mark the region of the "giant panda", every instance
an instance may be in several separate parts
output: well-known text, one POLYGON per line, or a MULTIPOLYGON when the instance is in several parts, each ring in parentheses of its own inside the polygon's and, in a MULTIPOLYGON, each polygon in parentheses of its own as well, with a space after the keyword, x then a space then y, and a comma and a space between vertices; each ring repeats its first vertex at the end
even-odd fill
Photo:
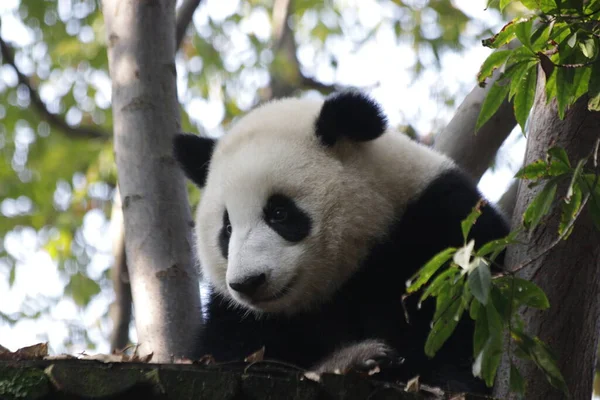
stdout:
MULTIPOLYGON (((406 281, 438 251, 463 244, 460 223, 482 197, 475 185, 450 159, 390 128, 381 106, 361 91, 346 90, 320 100, 288 98, 266 102, 239 119, 223 137, 217 140, 183 133, 174 138, 174 155, 187 177, 203 189, 195 220, 196 247, 203 276, 210 288, 206 319, 198 338, 197 355, 211 354, 217 362, 238 361, 265 346, 265 358, 284 361, 315 372, 335 372, 358 369, 378 363, 395 372, 390 379, 406 381, 419 374, 421 382, 456 391, 488 392, 482 380, 472 376, 472 322, 465 316, 450 339, 431 360, 424 354, 424 345, 432 320, 434 305, 426 302, 419 310, 411 295, 402 309, 406 281)), ((507 221, 496 208, 486 203, 470 234, 477 246, 508 234, 507 221)))

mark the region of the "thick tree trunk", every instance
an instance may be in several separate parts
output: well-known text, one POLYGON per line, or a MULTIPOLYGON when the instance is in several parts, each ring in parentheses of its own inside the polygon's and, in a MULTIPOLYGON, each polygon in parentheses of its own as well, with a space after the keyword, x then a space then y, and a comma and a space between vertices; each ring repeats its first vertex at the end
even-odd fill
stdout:
POLYGON ((168 362, 175 356, 188 356, 200 322, 200 302, 197 271, 192 257, 191 228, 193 224, 183 177, 173 160, 171 142, 174 133, 180 131, 180 121, 176 90, 175 45, 175 0, 102 0, 109 47, 108 51, 110 72, 112 80, 112 102, 114 121, 115 149, 125 224, 127 258, 134 302, 136 325, 141 354, 153 353, 153 361, 168 362))
MULTIPOLYGON (((600 304, 600 233, 593 225, 590 215, 586 210, 580 214, 570 238, 561 242, 521 272, 524 278, 531 279, 545 291, 550 301, 550 309, 543 311, 532 309, 522 313, 528 333, 538 336, 552 348, 558 358, 558 365, 566 381, 573 399, 591 399, 598 339, 600 304)), ((589 154, 600 134, 600 113, 592 113, 587 110, 587 98, 582 98, 575 104, 562 121, 558 118, 555 101, 546 106, 543 72, 540 71, 536 98, 530 121, 525 164, 544 157, 546 150, 555 145, 563 147, 573 164, 589 154)), ((532 232, 526 245, 509 247, 506 260, 509 267, 514 267, 547 249, 558 236, 557 229, 560 218, 560 207, 554 207, 545 221, 532 232)), ((518 366, 527 382, 527 399, 563 399, 564 395, 549 384, 532 362, 517 362, 518 366)), ((529 188, 525 181, 519 187, 513 222, 513 226, 520 224, 524 210, 543 185, 529 188)), ((508 360, 504 359, 496 383, 495 395, 501 398, 509 398, 508 360)), ((557 198, 564 196, 566 189, 565 184, 557 193, 557 198)))

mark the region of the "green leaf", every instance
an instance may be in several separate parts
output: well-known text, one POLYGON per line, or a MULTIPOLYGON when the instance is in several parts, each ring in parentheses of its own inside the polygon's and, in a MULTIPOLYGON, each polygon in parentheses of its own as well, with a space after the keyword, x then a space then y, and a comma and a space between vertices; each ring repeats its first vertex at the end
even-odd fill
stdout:
POLYGON ((489 338, 490 333, 489 328, 487 317, 486 307, 483 307, 478 301, 474 300, 472 304, 470 312, 471 314, 476 313, 474 333, 473 340, 473 356, 476 358, 480 354, 489 338), (474 303, 477 306, 473 306, 474 303))
POLYGON ((475 300, 471 302, 469 313, 469 314, 471 318, 472 319, 477 321, 480 304, 478 301, 475 300))
POLYGON ((574 88, 572 96, 571 103, 573 103, 583 95, 588 92, 588 88, 589 80, 591 73, 591 68, 587 67, 583 67, 581 68, 576 68, 574 73, 573 82, 574 88))
POLYGON ((71 276, 71 278, 65 289, 65 293, 71 296, 76 304, 80 306, 86 306, 94 296, 100 293, 100 286, 93 280, 79 272, 71 276))
POLYGON ((510 388, 511 392, 518 394, 522 399, 525 394, 525 387, 526 389, 525 381, 519 371, 517 367, 511 362, 510 375, 510 388))
POLYGON ((503 28, 495 35, 488 39, 482 41, 483 46, 491 48, 497 49, 503 46, 513 40, 516 36, 516 27, 521 18, 517 18, 503 26, 503 28))
POLYGON ((484 82, 488 78, 492 75, 493 71, 503 65, 512 52, 512 50, 500 50, 491 53, 486 59, 483 63, 478 74, 477 78, 480 84, 484 82))
POLYGON ((591 111, 600 111, 600 58, 598 58, 591 67, 591 73, 589 78, 588 87, 588 94, 589 98, 588 105, 588 109, 591 111))
POLYGON ((481 207, 484 203, 480 200, 472 209, 470 213, 466 218, 461 221, 461 226, 464 242, 466 244, 468 236, 472 227, 475 223, 481 214, 481 207))
POLYGON ((510 84, 500 85, 497 80, 492 86, 489 91, 485 98, 478 117, 475 129, 477 131, 495 114, 507 96, 510 88, 510 84))
POLYGON ((500 289, 493 283, 490 294, 495 307, 502 319, 505 324, 509 323, 515 314, 515 312, 518 308, 515 304, 511 303, 510 299, 504 295, 500 289))
POLYGON ((526 121, 534 102, 536 92, 537 76, 537 66, 534 64, 525 72, 519 84, 519 88, 515 95, 514 106, 515 116, 523 132, 525 132, 525 125, 526 121))
POLYGON ((574 32, 569 38, 567 41, 567 45, 572 48, 574 48, 574 47, 577 42, 577 32, 574 32))
POLYGON ((556 8, 556 5, 554 0, 521 0, 522 4, 530 10, 535 10, 539 9, 544 12, 547 13, 552 10, 556 8))
POLYGON ((588 110, 591 111, 600 111, 600 92, 594 96, 591 96, 588 102, 588 110))
POLYGON ((568 397, 570 397, 568 388, 564 379, 557 365, 556 358, 552 353, 548 346, 536 337, 532 338, 522 332, 513 329, 512 335, 515 342, 521 351, 528 355, 543 373, 550 384, 564 393, 568 397))
POLYGON ((535 30, 531 37, 532 45, 533 50, 536 52, 544 50, 545 47, 549 39, 552 30, 555 24, 555 19, 550 22, 540 22, 540 26, 537 28, 535 30))
POLYGON ((517 231, 511 231, 506 237, 499 239, 493 240, 484 244, 476 253, 476 256, 483 257, 490 253, 495 252, 502 251, 507 245, 519 242, 515 238, 517 231))
POLYGON ((487 306, 485 306, 489 332, 489 336, 483 348, 483 355, 481 372, 487 386, 491 387, 493 386, 496 374, 503 352, 503 328, 500 316, 494 306, 494 302, 488 302, 487 306))
POLYGON ((531 30, 533 23, 534 19, 528 19, 519 23, 518 22, 515 33, 517 37, 523 45, 533 52, 530 39, 531 30))
POLYGON ((491 275, 489 266, 481 258, 479 264, 475 269, 471 271, 468 277, 468 284, 472 294, 481 304, 485 305, 487 304, 490 291, 491 283, 491 275))
POLYGON ((523 216, 523 222, 526 228, 533 230, 538 225, 542 218, 549 212, 556 193, 557 185, 556 180, 550 180, 529 205, 526 210, 523 216))
POLYGON ((450 267, 445 271, 439 274, 432 282, 427 288, 422 295, 419 301, 421 303, 426 300, 429 296, 437 296, 440 292, 446 288, 446 285, 450 283, 459 271, 459 269, 455 267, 450 267))
POLYGON ((432 277, 442 265, 452 258, 457 249, 453 247, 444 250, 436 255, 424 266, 415 274, 411 278, 407 283, 407 292, 411 293, 416 291, 432 277))
POLYGON ((576 182, 580 178, 584 164, 588 161, 585 159, 580 159, 576 167, 572 176, 572 178, 568 188, 565 200, 568 202, 570 199, 573 193, 573 188, 576 182))
POLYGON ((584 40, 578 43, 581 51, 584 56, 590 59, 593 59, 596 54, 596 43, 593 37, 589 37, 584 40))
POLYGON ((509 4, 515 0, 500 0, 499 7, 501 11, 503 11, 505 7, 509 4))
POLYGON ((562 147, 555 146, 551 148, 546 152, 552 157, 555 158, 563 163, 569 167, 571 167, 571 165, 568 156, 566 152, 562 147))
POLYGON ((452 285, 451 290, 441 293, 437 298, 435 315, 432 328, 427 338, 425 345, 425 352, 429 357, 433 357, 436 353, 443 345, 451 335, 455 329, 465 309, 461 294, 464 284, 464 279, 460 279, 456 284, 452 285))
POLYGON ((558 109, 559 118, 563 120, 567 109, 570 105, 572 96, 575 90, 574 84, 575 72, 574 68, 559 67, 561 68, 557 68, 556 89, 557 90, 556 94, 558 109))
POLYGON ((536 179, 541 178, 547 176, 547 172, 549 168, 549 164, 545 161, 541 159, 539 159, 523 167, 515 174, 515 178, 524 179, 536 179))
POLYGON ((513 313, 519 306, 524 306, 531 307, 542 310, 549 308, 550 305, 547 297, 543 290, 534 283, 523 279, 511 276, 504 276, 493 280, 493 284, 500 292, 503 297, 512 301, 513 313))
POLYGON ((580 209, 582 204, 582 191, 578 184, 573 185, 572 195, 568 202, 565 200, 562 204, 562 208, 561 219, 558 231, 559 235, 565 234, 565 241, 569 236, 572 231, 574 226, 570 227, 568 232, 565 233, 565 230, 571 223, 580 209))

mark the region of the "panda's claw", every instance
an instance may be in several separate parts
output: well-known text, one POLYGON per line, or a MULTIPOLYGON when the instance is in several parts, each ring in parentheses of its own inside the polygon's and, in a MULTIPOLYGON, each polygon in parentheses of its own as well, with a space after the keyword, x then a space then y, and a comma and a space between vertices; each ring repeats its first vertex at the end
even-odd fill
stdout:
POLYGON ((383 342, 378 340, 366 340, 364 341, 355 343, 338 350, 314 368, 315 372, 322 373, 322 372, 345 373, 350 371, 363 372, 369 372, 373 370, 377 367, 385 367, 403 364, 404 359, 398 356, 397 352, 383 342))

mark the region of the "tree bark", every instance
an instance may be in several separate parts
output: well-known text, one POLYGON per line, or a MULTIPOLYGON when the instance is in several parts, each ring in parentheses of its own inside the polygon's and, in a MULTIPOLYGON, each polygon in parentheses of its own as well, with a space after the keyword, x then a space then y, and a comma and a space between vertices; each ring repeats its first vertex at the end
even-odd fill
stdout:
POLYGON ((177 167, 172 155, 172 136, 180 130, 180 118, 176 92, 175 43, 175 0, 103 0, 103 9, 107 33, 109 66, 112 82, 112 101, 114 124, 114 144, 125 225, 126 251, 135 309, 136 326, 140 345, 140 354, 153 353, 153 362, 170 362, 173 356, 189 356, 201 320, 198 275, 192 256, 191 231, 193 224, 183 175, 177 167))
MULTIPOLYGON (((551 248, 519 274, 524 278, 532 280, 544 290, 550 300, 550 309, 543 311, 529 309, 522 313, 527 333, 537 336, 551 347, 558 359, 558 365, 566 381, 573 399, 591 399, 598 341, 600 305, 600 232, 594 227, 587 209, 580 214, 568 239, 553 247, 551 245, 558 237, 557 229, 560 218, 560 207, 555 206, 545 220, 533 231, 525 245, 508 247, 506 263, 512 268, 551 248)), ((587 111, 587 96, 581 97, 567 113, 563 121, 558 118, 555 100, 546 106, 543 73, 540 69, 535 104, 531 113, 525 164, 544 157, 547 150, 554 145, 564 147, 573 165, 589 154, 599 136, 600 114, 587 111)), ((516 362, 527 383, 526 399, 564 399, 564 395, 549 384, 532 362, 516 362)), ((543 185, 531 188, 524 182, 520 183, 512 226, 520 224, 524 210, 543 185)), ((500 398, 509 398, 509 362, 505 357, 499 371, 494 394, 500 398)), ((561 198, 566 192, 566 184, 557 191, 557 198, 561 198)))
POLYGON ((493 117, 475 133, 475 128, 479 113, 485 97, 500 74, 500 70, 496 70, 492 76, 487 82, 485 88, 476 85, 461 104, 450 122, 440 134, 435 137, 433 148, 449 156, 478 182, 494 159, 501 145, 516 125, 516 121, 512 105, 506 99, 493 117))
POLYGON ((181 5, 177 11, 176 18, 176 48, 179 48, 184 37, 187 29, 192 20, 195 11, 198 7, 201 1, 202 0, 185 0, 181 5))
POLYGON ((115 300, 110 307, 110 314, 113 324, 110 340, 110 345, 111 351, 120 350, 126 347, 129 342, 129 326, 131 321, 132 311, 132 299, 131 288, 127 268, 125 249, 125 237, 122 207, 119 191, 117 187, 114 199, 111 214, 111 226, 112 248, 113 257, 114 261, 111 270, 111 275, 115 296, 115 300))
POLYGON ((516 178, 512 180, 510 185, 506 191, 497 202, 498 205, 508 218, 512 218, 516 202, 517 194, 520 181, 516 178))

